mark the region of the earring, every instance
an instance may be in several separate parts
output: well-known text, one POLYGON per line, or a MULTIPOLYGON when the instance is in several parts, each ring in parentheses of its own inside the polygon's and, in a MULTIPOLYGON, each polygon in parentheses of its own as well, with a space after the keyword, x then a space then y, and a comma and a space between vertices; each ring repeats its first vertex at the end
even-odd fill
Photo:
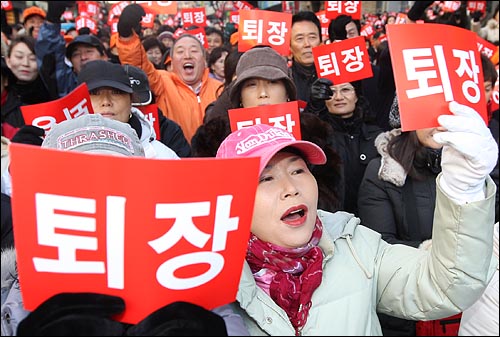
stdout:
POLYGON ((130 120, 132 117, 132 113, 130 113, 129 118, 130 120))
POLYGON ((287 102, 290 102, 290 98, 287 98, 287 102))
POLYGON ((241 109, 243 106, 241 102, 240 103, 239 105, 241 109))

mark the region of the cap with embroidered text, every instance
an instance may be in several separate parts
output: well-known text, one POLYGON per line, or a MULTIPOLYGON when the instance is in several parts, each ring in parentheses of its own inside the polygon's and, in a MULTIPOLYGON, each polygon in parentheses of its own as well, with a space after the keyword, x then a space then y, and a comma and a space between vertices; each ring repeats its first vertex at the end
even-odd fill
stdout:
POLYGON ((134 94, 134 102, 131 104, 135 106, 140 106, 147 105, 152 103, 152 93, 150 89, 149 82, 147 75, 143 70, 137 67, 128 64, 124 64, 123 67, 128 75, 134 94))
POLYGON ((137 156, 144 157, 145 155, 143 147, 135 131, 129 124, 106 118, 99 114, 86 114, 73 119, 63 121, 53 126, 47 134, 42 144, 42 147, 51 148, 68 151, 69 150, 84 152, 96 153, 127 156, 137 156))
POLYGON ((261 157, 259 175, 263 171, 265 167, 275 154, 286 147, 291 147, 296 149, 303 154, 304 158, 308 163, 318 165, 326 163, 326 157, 322 149, 315 144, 307 141, 296 140, 294 136, 282 128, 275 127, 265 124, 256 124, 233 132, 222 142, 217 152, 216 158, 230 158, 261 157))

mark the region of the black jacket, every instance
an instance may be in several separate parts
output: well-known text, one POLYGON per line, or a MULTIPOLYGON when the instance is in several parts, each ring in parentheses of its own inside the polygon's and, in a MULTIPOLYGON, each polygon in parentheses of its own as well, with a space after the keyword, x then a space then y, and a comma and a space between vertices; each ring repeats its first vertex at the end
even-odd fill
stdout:
POLYGON ((343 196, 343 210, 357 215, 357 208, 358 190, 366 168, 371 159, 379 156, 374 144, 376 136, 383 131, 376 125, 365 123, 361 117, 355 115, 352 118, 344 119, 332 115, 325 107, 319 114, 320 118, 330 124, 333 129, 330 143, 339 155, 343 164, 343 176, 341 189, 343 196))

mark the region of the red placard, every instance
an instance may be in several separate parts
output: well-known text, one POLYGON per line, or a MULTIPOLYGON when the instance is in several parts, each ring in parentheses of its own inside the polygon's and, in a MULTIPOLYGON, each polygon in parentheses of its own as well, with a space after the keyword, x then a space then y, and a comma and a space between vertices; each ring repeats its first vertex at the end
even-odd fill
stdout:
POLYGON ((97 28, 98 30, 97 22, 94 20, 88 17, 78 16, 75 21, 76 29, 78 30, 84 27, 85 27, 89 28, 92 34, 97 34, 97 28))
POLYGON ((16 241, 17 264, 24 305, 27 310, 32 310, 52 295, 64 292, 94 292, 119 296, 125 300, 125 312, 116 319, 133 325, 152 312, 174 301, 186 301, 211 309, 231 302, 235 300, 248 241, 258 178, 259 158, 224 159, 208 158, 190 158, 178 160, 155 160, 143 158, 100 155, 41 148, 22 144, 14 144, 10 149, 11 160, 13 228, 16 241), (130 179, 131 172, 136 172, 139 179, 130 179), (196 186, 195 194, 188 186, 196 186), (105 168, 96 174, 95 168, 105 168), (35 171, 32 163, 38 163, 35 171), (163 174, 158 180, 158 172, 163 174))
POLYGON ((322 41, 325 41, 329 39, 328 27, 330 22, 330 21, 326 16, 326 14, 324 10, 320 11, 315 13, 318 18, 320 22, 321 32, 322 37, 322 41))
POLYGON ((488 58, 492 59, 497 48, 497 46, 496 46, 490 42, 484 39, 483 39, 476 34, 477 47, 479 52, 485 54, 488 58))
POLYGON ((365 37, 370 38, 375 34, 375 29, 374 31, 373 25, 368 23, 369 24, 366 24, 361 28, 360 35, 365 37))
POLYGON ((477 51, 476 34, 468 30, 449 25, 437 24, 409 24, 407 25, 388 25, 387 29, 390 52, 397 90, 402 129, 406 131, 439 126, 436 118, 441 114, 450 114, 448 107, 450 100, 470 106, 480 113, 486 123, 487 117, 482 69, 479 52, 477 51))
POLYGON ((234 1, 233 4, 234 7, 239 10, 249 10, 254 8, 255 7, 245 1, 234 1))
POLYGON ((206 21, 207 21, 206 16, 205 9, 204 7, 202 8, 194 8, 182 9, 181 12, 181 17, 183 22, 183 26, 185 29, 191 26, 203 27, 207 26, 206 21))
POLYGON ((479 11, 483 13, 483 15, 486 11, 486 1, 467 1, 467 10, 470 12, 479 11))
POLYGON ((442 1, 440 5, 442 10, 445 12, 453 12, 457 11, 460 7, 461 5, 461 1, 442 1))
POLYGON ((158 14, 177 14, 177 1, 135 1, 135 3, 140 5, 144 8, 148 8, 158 14))
POLYGON ((231 131, 239 130, 244 127, 251 126, 257 124, 267 124, 276 127, 282 128, 293 134, 296 139, 301 139, 300 122, 298 102, 297 101, 287 102, 287 103, 268 105, 249 108, 230 109, 228 111, 231 129, 231 131))
POLYGON ((239 11, 231 11, 229 17, 229 22, 237 24, 239 24, 239 11))
POLYGON ((97 17, 98 13, 99 13, 100 5, 98 2, 94 1, 79 1, 78 4, 78 10, 79 16, 86 17, 91 17, 89 18, 97 17))
POLYGON ((121 14, 124 8, 128 6, 130 2, 126 1, 121 1, 111 6, 113 7, 111 7, 109 10, 108 17, 108 25, 111 25, 112 20, 119 17, 121 14))
POLYGON ((361 1, 325 1, 324 7, 325 9, 326 17, 330 19, 334 19, 340 15, 350 15, 353 19, 358 20, 361 18, 361 1))
POLYGON ((8 11, 13 9, 12 1, 1 1, 1 10, 5 10, 8 11))
POLYGON ((26 124, 29 125, 33 125, 42 128, 47 132, 50 130, 53 125, 65 120, 75 118, 84 114, 94 113, 86 83, 80 85, 67 95, 59 99, 44 103, 21 106, 21 111, 26 124))
POLYGON ((157 15, 155 11, 148 7, 149 8, 144 8, 145 13, 146 13, 142 18, 141 23, 141 27, 146 28, 153 28, 154 26, 154 22, 156 15, 157 15))
POLYGON ((194 29, 186 30, 185 29, 184 33, 192 35, 198 38, 198 39, 204 47, 205 49, 208 48, 208 42, 206 38, 206 34, 204 28, 200 28, 202 27, 194 29))
POLYGON ((155 103, 143 106, 136 106, 144 115, 146 119, 150 122, 154 129, 156 134, 156 139, 159 140, 161 139, 159 120, 158 107, 156 103, 155 103))
POLYGON ((359 37, 342 40, 337 42, 312 48, 316 70, 319 77, 328 78, 335 84, 350 82, 366 78, 372 77, 373 75, 368 53, 366 47, 365 38, 361 36, 359 37))
POLYGON ((238 49, 241 53, 257 45, 268 45, 274 49, 280 54, 285 56, 289 55, 290 49, 290 35, 292 14, 260 10, 239 10, 240 20, 238 32, 239 36, 238 43, 238 49))

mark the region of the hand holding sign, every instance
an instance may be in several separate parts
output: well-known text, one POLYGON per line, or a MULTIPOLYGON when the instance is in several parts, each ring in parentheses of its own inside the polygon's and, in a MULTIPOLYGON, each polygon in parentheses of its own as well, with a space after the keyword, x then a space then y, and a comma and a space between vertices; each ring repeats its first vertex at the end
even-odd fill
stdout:
POLYGON ((484 199, 484 194, 483 190, 485 178, 493 169, 497 163, 498 147, 490 131, 479 114, 471 107, 452 101, 449 105, 449 109, 454 115, 442 115, 438 117, 439 124, 447 130, 433 135, 435 141, 444 145, 442 155, 441 165, 443 174, 440 183, 443 190, 451 197, 461 203, 469 202, 484 199))

